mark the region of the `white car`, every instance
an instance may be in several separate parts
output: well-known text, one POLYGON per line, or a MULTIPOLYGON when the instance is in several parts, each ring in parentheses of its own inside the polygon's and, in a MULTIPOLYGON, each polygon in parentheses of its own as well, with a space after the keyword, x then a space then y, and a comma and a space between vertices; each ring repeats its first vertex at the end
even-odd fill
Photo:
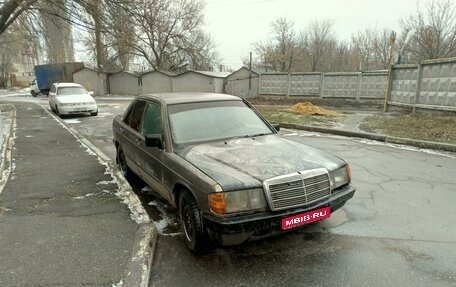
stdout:
POLYGON ((49 104, 53 112, 55 112, 58 116, 75 114, 90 113, 90 115, 95 116, 98 114, 98 107, 95 99, 91 96, 92 92, 88 92, 82 85, 74 83, 54 83, 51 88, 48 96, 49 104))

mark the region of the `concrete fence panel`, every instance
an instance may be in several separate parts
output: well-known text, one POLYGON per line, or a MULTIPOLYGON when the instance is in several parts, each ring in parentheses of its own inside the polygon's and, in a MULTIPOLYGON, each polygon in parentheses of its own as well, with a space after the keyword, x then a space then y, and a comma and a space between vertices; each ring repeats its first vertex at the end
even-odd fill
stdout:
POLYGON ((321 80, 321 73, 298 73, 290 75, 290 81, 289 96, 320 96, 321 80))
POLYGON ((420 92, 416 102, 419 105, 443 106, 452 107, 456 107, 456 59, 454 60, 445 62, 439 61, 427 61, 422 63, 422 77, 420 87, 420 92))
POLYGON ((273 95, 284 96, 288 95, 288 92, 289 74, 278 73, 276 74, 262 74, 261 76, 260 89, 260 94, 267 95, 273 95))
POLYGON ((382 71, 380 72, 373 72, 363 73, 361 76, 359 97, 366 99, 384 99, 387 86, 387 81, 388 71, 382 71))
POLYGON ((399 106, 412 107, 414 112, 416 108, 446 111, 456 111, 456 58, 429 60, 423 62, 419 65, 404 65, 394 66, 392 78, 391 89, 389 93, 388 104, 394 106, 399 106))
POLYGON ((418 83, 419 69, 418 65, 400 65, 394 67, 393 70, 391 89, 389 100, 393 102, 413 105, 414 104, 417 87, 418 83))
POLYGON ((322 97, 329 98, 357 98, 358 91, 359 77, 360 73, 324 73, 322 97))

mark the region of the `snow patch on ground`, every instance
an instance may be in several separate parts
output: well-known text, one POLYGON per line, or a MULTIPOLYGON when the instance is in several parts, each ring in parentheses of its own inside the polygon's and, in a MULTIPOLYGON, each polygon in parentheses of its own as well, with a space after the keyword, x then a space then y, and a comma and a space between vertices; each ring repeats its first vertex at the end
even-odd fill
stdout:
MULTIPOLYGON (((6 183, 9 177, 14 171, 16 166, 12 157, 12 149, 14 141, 16 137, 16 133, 15 132, 17 127, 16 125, 15 116, 14 111, 11 118, 7 117, 3 117, 3 134, 0 135, 3 137, 2 146, 0 148, 2 160, 1 161, 0 170, 2 171, 0 181, 0 194, 1 194, 6 183), (13 127, 12 134, 10 134, 11 130, 11 126, 13 127)), ((10 179, 14 179, 13 175, 10 179)))
POLYGON ((77 199, 85 199, 83 198, 89 197, 95 195, 95 193, 89 193, 87 194, 82 196, 74 197, 72 198, 77 199))
POLYGON ((112 287, 123 287, 123 280, 120 281, 120 282, 113 284, 112 283, 112 287))
POLYGON ((64 123, 73 124, 77 124, 82 122, 78 119, 66 119, 62 121, 66 122, 64 123))
POLYGON ((95 184, 99 185, 102 185, 115 184, 115 181, 113 180, 109 181, 101 181, 95 184))
MULTIPOLYGON (((166 233, 165 230, 170 226, 175 226, 178 222, 177 218, 173 215, 166 211, 166 205, 160 201, 158 200, 154 200, 150 202, 149 201, 148 205, 153 206, 159 211, 162 217, 159 221, 153 221, 158 233, 161 235, 168 236, 176 236, 181 234, 180 232, 172 233, 166 233)), ((146 187, 141 191, 150 191, 150 188, 146 187)))

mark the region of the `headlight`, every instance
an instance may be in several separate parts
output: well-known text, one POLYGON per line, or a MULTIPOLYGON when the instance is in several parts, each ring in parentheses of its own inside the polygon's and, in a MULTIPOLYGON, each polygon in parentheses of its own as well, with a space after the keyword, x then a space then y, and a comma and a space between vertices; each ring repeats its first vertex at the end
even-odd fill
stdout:
POLYGON ((349 164, 347 164, 347 165, 334 171, 330 172, 331 187, 331 191, 350 182, 351 180, 351 174, 349 164))
POLYGON ((259 189, 242 190, 238 191, 225 192, 221 192, 213 193, 209 195, 209 201, 210 207, 213 212, 221 214, 238 212, 247 211, 251 211, 258 210, 266 208, 266 203, 264 195, 263 189, 259 188, 259 189))

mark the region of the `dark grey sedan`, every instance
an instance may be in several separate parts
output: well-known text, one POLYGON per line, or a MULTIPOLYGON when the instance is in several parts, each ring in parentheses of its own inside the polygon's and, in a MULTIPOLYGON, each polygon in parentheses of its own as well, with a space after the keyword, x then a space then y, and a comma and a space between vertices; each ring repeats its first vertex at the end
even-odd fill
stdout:
POLYGON ((115 117, 113 124, 114 143, 117 151, 117 163, 126 177, 134 173, 178 209, 184 238, 189 249, 198 252, 206 251, 219 243, 223 245, 234 245, 250 240, 293 229, 317 221, 326 219, 354 195, 355 189, 350 183, 350 169, 348 163, 337 157, 284 138, 277 133, 278 127, 274 127, 245 100, 231 95, 200 93, 173 93, 143 96, 135 99, 123 115, 115 117))

